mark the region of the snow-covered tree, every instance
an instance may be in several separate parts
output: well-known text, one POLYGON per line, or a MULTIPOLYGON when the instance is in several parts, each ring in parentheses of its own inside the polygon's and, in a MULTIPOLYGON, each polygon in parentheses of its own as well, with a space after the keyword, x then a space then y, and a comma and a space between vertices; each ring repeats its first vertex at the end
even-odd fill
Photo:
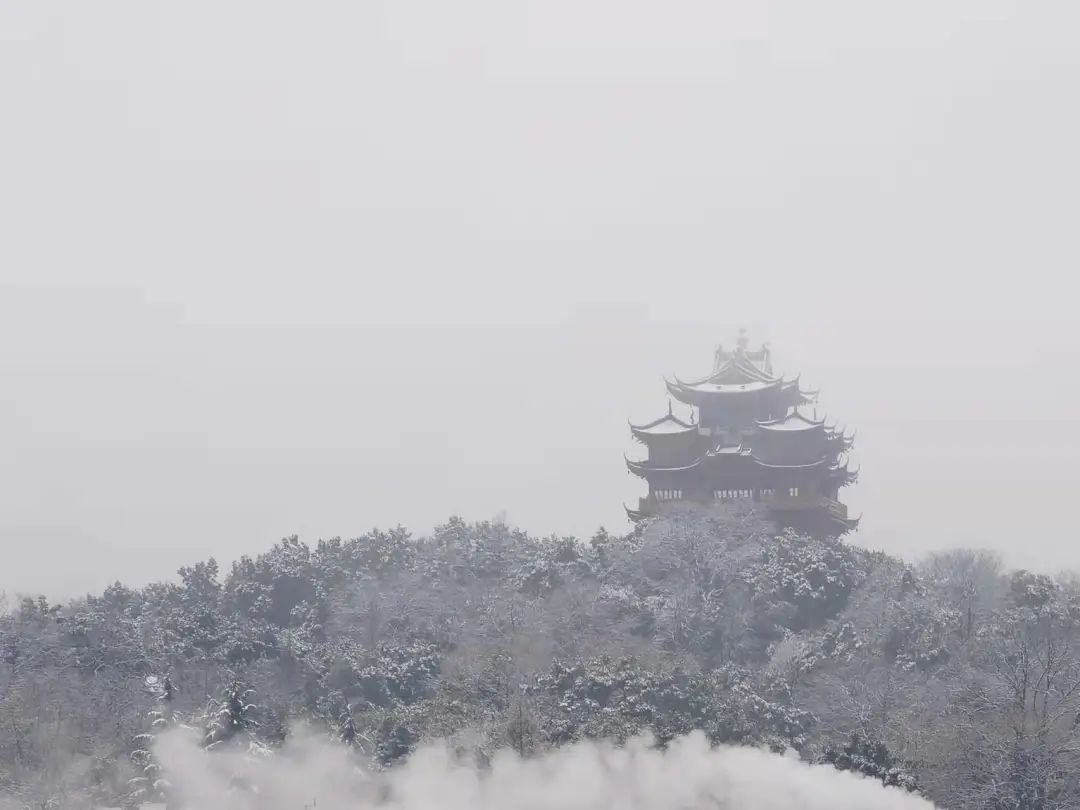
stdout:
POLYGON ((133 738, 134 748, 129 756, 139 773, 130 780, 132 799, 137 802, 167 802, 171 785, 154 754, 154 745, 156 736, 177 722, 174 706, 177 690, 167 674, 164 678, 149 675, 145 680, 146 689, 155 701, 155 706, 147 713, 149 729, 133 738))

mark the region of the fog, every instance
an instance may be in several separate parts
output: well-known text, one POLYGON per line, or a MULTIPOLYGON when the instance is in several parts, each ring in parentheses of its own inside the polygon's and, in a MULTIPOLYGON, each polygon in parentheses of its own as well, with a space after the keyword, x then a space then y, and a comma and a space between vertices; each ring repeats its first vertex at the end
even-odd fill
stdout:
POLYGON ((432 743, 413 754, 404 765, 381 775, 366 774, 350 762, 345 748, 335 748, 322 737, 291 739, 280 755, 266 760, 235 754, 209 755, 190 740, 172 731, 155 746, 170 777, 182 780, 184 795, 194 806, 291 810, 295 807, 416 809, 442 807, 451 810, 590 810, 622 806, 653 810, 711 808, 727 810, 932 810, 931 802, 864 777, 750 748, 712 748, 701 733, 677 740, 663 752, 641 740, 622 748, 600 743, 578 743, 522 761, 513 751, 498 751, 488 769, 454 756, 448 747, 432 743), (237 782, 249 786, 249 794, 235 790, 237 782))
POLYGON ((661 375, 707 371, 714 347, 745 324, 753 342, 771 340, 781 367, 821 390, 822 410, 857 431, 862 478, 844 497, 864 520, 855 542, 914 558, 936 548, 974 544, 1000 550, 1009 563, 1043 570, 1080 565, 1072 521, 1080 432, 1075 415, 1080 331, 1074 326, 1080 62, 1073 40, 1080 13, 1075 3, 941 0, 902 3, 556 0, 180 3, 7 0, 0 11, 0 589, 68 596, 118 579, 143 583, 210 554, 226 561, 295 533, 309 540, 401 523, 423 532, 455 513, 474 520, 500 515, 538 535, 626 528, 624 509, 644 488, 624 470, 628 419, 649 420, 668 407, 661 375))

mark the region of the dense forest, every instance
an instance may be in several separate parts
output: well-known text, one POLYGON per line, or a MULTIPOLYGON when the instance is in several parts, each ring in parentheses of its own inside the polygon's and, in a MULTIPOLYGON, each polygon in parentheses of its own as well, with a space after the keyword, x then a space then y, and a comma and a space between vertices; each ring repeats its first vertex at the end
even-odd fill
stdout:
POLYGON ((184 788, 169 781, 155 762, 154 739, 171 725, 191 726, 207 748, 237 746, 271 755, 302 723, 352 748, 359 759, 390 768, 426 739, 442 739, 483 759, 502 747, 530 756, 558 745, 591 738, 622 741, 649 730, 660 744, 697 728, 712 741, 795 751, 805 760, 856 771, 921 794, 947 808, 1080 808, 1080 579, 1006 571, 993 555, 976 551, 941 552, 915 565, 844 542, 781 532, 748 510, 682 512, 651 520, 622 537, 601 530, 586 542, 572 537, 536 538, 500 523, 451 520, 423 538, 398 529, 308 545, 293 537, 222 572, 214 559, 183 568, 176 580, 134 589, 116 583, 100 594, 54 606, 43 598, 16 599, 0 619, 0 792, 26 807, 132 806, 184 788))

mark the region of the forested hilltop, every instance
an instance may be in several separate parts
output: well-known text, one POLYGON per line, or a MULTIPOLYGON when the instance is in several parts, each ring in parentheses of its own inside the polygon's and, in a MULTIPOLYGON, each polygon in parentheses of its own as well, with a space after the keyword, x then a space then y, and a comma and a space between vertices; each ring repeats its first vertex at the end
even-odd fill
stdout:
POLYGON ((1080 808, 1080 581, 1004 570, 992 554, 964 551, 938 554, 915 566, 838 541, 780 533, 749 511, 681 513, 652 520, 626 536, 536 538, 498 523, 451 520, 424 538, 400 529, 307 545, 292 537, 223 573, 212 559, 180 570, 179 581, 134 590, 117 583, 101 594, 58 606, 27 597, 0 619, 0 793, 36 809, 156 799, 166 784, 154 763, 153 737, 173 724, 197 728, 206 747, 234 744, 272 751, 301 720, 355 748, 355 756, 390 766, 427 738, 443 738, 482 757, 506 746, 527 755, 580 738, 624 739, 650 729, 660 742, 699 728, 713 741, 796 749, 805 760, 830 762, 921 793, 948 808, 1080 808))

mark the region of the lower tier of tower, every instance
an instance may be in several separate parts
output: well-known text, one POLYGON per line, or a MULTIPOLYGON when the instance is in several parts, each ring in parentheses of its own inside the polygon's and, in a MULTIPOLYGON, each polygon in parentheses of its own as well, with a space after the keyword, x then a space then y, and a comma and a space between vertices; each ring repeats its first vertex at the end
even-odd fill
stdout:
POLYGON ((634 522, 672 510, 692 505, 707 506, 748 502, 765 511, 780 524, 813 535, 840 535, 855 529, 859 522, 858 518, 850 518, 846 505, 831 497, 810 491, 801 491, 797 487, 784 490, 767 489, 757 490, 745 489, 719 490, 703 495, 699 493, 686 495, 680 490, 655 490, 648 497, 640 498, 637 509, 626 508, 628 515, 634 522))

